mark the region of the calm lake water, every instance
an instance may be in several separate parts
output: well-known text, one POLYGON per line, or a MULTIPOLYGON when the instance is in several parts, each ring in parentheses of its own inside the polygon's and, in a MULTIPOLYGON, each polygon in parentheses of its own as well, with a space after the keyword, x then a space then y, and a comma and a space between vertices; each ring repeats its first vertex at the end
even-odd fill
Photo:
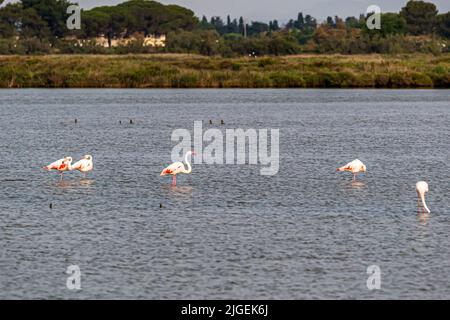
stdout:
POLYGON ((450 129, 450 91, 417 90, 23 90, 0 90, 0 298, 98 299, 102 298, 175 299, 371 299, 450 298, 450 129), (257 165, 194 165, 192 175, 178 176, 178 187, 170 188, 170 177, 159 177, 161 170, 171 162, 171 133, 178 128, 192 130, 195 120, 203 120, 205 128, 278 128, 280 132, 280 170, 276 176, 261 176, 257 165), (93 154, 95 170, 86 180, 77 171, 67 174, 64 182, 59 184, 58 175, 42 171, 42 166, 69 154, 78 161, 85 154, 93 154), (429 182, 430 190, 427 199, 432 215, 418 216, 415 183, 423 179, 429 182), (350 174, 334 172, 335 168, 359 157, 369 170, 353 184, 350 174), (66 289, 66 268, 77 264, 81 270, 81 292, 66 289), (381 267, 381 290, 369 291, 366 284, 370 264, 381 267))

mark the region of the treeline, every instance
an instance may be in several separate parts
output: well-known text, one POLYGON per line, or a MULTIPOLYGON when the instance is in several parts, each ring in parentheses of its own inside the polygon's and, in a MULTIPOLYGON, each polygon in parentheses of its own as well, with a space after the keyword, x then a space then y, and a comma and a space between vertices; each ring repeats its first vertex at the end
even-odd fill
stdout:
POLYGON ((81 30, 69 30, 66 25, 66 21, 69 16, 66 12, 67 7, 73 3, 66 0, 23 0, 0 8, 0 54, 73 53, 137 53, 158 52, 191 53, 229 57, 241 56, 282 55, 304 53, 338 53, 347 54, 370 53, 405 53, 420 52, 437 54, 449 51, 450 40, 450 12, 440 14, 433 3, 421 1, 408 1, 399 13, 381 13, 381 30, 369 30, 366 25, 367 15, 343 18, 337 16, 329 17, 322 23, 310 15, 301 13, 283 25, 276 20, 267 22, 247 21, 242 17, 227 17, 225 21, 220 17, 203 17, 199 20, 191 10, 175 5, 163 5, 155 1, 139 0, 131 0, 115 6, 103 6, 81 11, 81 30), (87 41, 80 47, 78 39, 90 39, 102 36, 107 38, 110 45, 112 40, 118 38, 132 38, 137 40, 126 45, 113 48, 104 48, 94 41, 87 41), (163 34, 167 35, 166 47, 162 48, 144 47, 140 41, 142 36, 163 34))
MULTIPOLYGON (((198 27, 199 21, 191 10, 175 5, 164 5, 154 1, 138 0, 132 0, 113 6, 103 6, 81 11, 81 28, 77 30, 69 30, 67 23, 69 16, 67 9, 70 5, 77 4, 64 0, 22 0, 15 3, 9 4, 0 9, 0 54, 17 53, 21 54, 44 53, 103 53, 114 52, 97 45, 94 41, 85 43, 82 48, 76 39, 90 39, 101 36, 107 38, 110 45, 113 38, 126 38, 138 33, 144 36, 151 34, 166 34, 172 31, 180 30, 191 31, 198 27)), ((133 52, 141 46, 131 44, 127 51, 133 52)))

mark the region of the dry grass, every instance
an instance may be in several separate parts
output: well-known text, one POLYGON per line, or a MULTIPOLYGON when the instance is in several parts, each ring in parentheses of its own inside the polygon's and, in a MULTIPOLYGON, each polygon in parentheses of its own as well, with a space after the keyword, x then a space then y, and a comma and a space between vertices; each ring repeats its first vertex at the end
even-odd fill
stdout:
POLYGON ((240 58, 225 58, 183 54, 148 54, 146 55, 58 55, 36 56, 0 56, 0 87, 77 87, 82 88, 93 87, 124 88, 210 88, 233 87, 245 88, 268 87, 377 87, 398 88, 421 87, 428 88, 433 87, 448 88, 450 83, 450 53, 438 56, 422 54, 398 55, 297 55, 276 57, 240 58))

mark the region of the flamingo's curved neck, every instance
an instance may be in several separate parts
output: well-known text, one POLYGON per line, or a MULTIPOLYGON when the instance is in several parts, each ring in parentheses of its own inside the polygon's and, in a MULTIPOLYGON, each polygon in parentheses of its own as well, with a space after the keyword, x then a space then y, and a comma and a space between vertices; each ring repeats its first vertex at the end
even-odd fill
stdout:
POLYGON ((185 157, 185 161, 187 165, 187 171, 185 168, 184 173, 188 174, 192 172, 192 170, 190 162, 188 161, 188 157, 193 153, 189 151, 189 152, 186 153, 185 157))
POLYGON ((425 203, 425 198, 424 193, 420 193, 420 197, 423 205, 427 212, 430 213, 430 211, 428 207, 427 206, 426 201, 425 203))
POLYGON ((68 171, 73 171, 72 162, 73 161, 71 161, 67 163, 68 167, 68 171))

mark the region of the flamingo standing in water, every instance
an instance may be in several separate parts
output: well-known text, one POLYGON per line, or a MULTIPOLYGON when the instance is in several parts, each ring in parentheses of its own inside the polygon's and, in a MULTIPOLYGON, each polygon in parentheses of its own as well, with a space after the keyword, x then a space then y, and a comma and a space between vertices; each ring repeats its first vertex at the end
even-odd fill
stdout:
POLYGON ((416 185, 416 189, 418 196, 418 211, 420 214, 420 208, 422 207, 422 213, 424 208, 429 214, 430 212, 430 211, 425 201, 425 195, 429 190, 428 183, 424 181, 418 181, 416 185), (422 206, 421 205, 422 202, 422 206))
POLYGON ((82 159, 78 161, 74 164, 71 166, 71 170, 77 170, 83 173, 85 178, 86 178, 87 173, 93 170, 93 159, 91 155, 85 155, 82 159))
POLYGON ((356 159, 341 167, 336 169, 337 172, 342 172, 344 171, 351 172, 353 176, 353 181, 357 180, 356 179, 356 176, 357 174, 362 172, 366 172, 366 166, 358 159, 356 159))
POLYGON ((71 164, 73 160, 72 157, 66 157, 64 158, 56 161, 48 165, 43 167, 43 169, 48 171, 57 170, 61 175, 60 181, 61 180, 62 182, 63 178, 63 173, 66 171, 71 171, 72 167, 71 164))
POLYGON ((176 162, 170 165, 163 170, 162 171, 160 175, 161 176, 170 175, 168 174, 172 175, 172 186, 176 186, 176 175, 180 173, 189 174, 192 172, 192 168, 190 162, 188 161, 188 157, 192 155, 196 156, 196 153, 192 151, 188 151, 185 156, 185 161, 187 166, 187 170, 182 162, 176 162))

